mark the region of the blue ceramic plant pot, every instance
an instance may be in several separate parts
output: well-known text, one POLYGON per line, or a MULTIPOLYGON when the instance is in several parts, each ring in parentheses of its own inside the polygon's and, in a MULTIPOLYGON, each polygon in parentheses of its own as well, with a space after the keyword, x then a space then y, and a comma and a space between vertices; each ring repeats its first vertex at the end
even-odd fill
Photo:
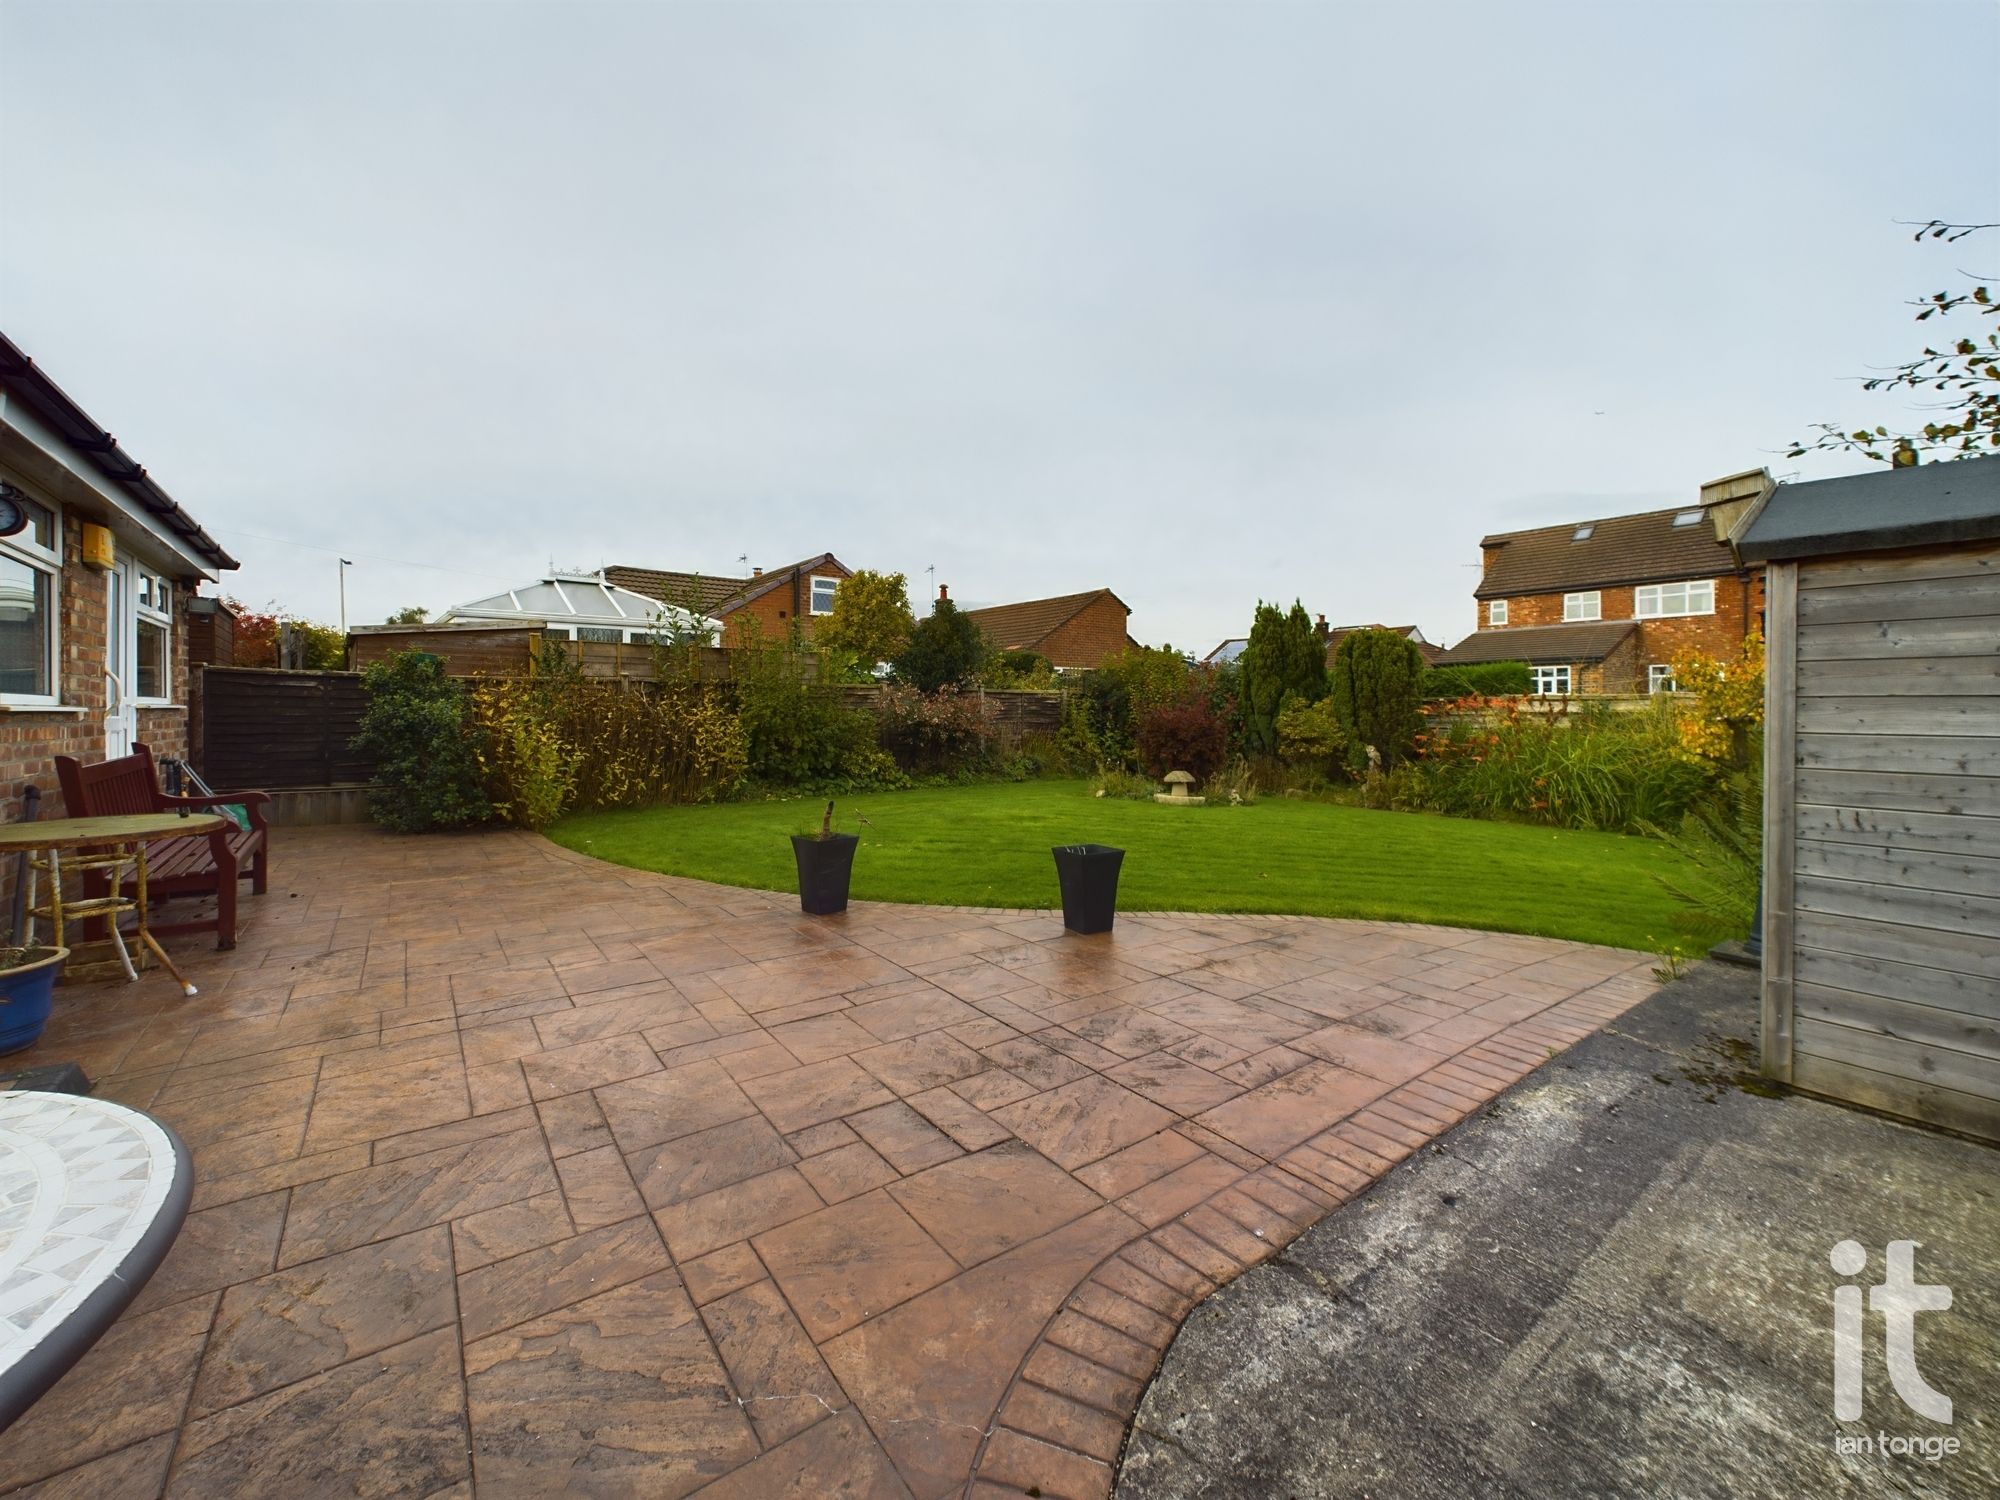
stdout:
POLYGON ((70 950, 64 948, 29 950, 43 955, 0 974, 0 1056, 32 1046, 39 1039, 51 1012, 53 985, 70 950))

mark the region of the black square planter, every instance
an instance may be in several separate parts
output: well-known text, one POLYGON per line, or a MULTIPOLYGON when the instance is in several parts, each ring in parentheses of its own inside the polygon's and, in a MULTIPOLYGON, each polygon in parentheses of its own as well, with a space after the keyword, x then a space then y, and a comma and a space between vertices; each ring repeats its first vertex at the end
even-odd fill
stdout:
POLYGON ((811 835, 792 835, 802 909, 806 914, 827 915, 841 913, 847 908, 851 871, 859 836, 851 834, 811 835))
POLYGON ((1065 927, 1074 933, 1089 934, 1108 932, 1113 926, 1119 876, 1125 850, 1096 843, 1056 847, 1052 850, 1059 876, 1065 927))

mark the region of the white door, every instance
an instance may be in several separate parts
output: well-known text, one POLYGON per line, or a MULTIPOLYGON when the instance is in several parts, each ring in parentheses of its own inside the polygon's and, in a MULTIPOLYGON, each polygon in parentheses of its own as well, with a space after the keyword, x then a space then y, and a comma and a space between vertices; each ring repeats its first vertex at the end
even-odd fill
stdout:
POLYGON ((137 738, 137 717, 135 705, 137 644, 136 581, 131 560, 121 557, 107 573, 106 730, 106 758, 111 759, 131 754, 137 738))

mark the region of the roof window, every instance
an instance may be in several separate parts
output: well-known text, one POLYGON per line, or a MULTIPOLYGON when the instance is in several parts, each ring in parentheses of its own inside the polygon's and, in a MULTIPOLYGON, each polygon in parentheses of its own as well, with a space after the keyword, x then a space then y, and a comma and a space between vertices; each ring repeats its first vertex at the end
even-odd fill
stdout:
POLYGON ((1679 512, 1673 517, 1672 526, 1678 528, 1697 524, 1704 519, 1705 512, 1698 508, 1679 512))
POLYGON ((1576 527, 1572 538, 1573 542, 1579 542, 1587 540, 1591 537, 1594 529, 1594 523, 1586 523, 1576 527))

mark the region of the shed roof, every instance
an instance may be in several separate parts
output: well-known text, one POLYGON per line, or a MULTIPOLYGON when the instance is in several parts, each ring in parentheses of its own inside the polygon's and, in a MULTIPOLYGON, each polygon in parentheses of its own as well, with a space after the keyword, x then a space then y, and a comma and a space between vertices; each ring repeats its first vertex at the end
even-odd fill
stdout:
POLYGON ((1737 536, 1737 546, 1745 561, 1780 560, 2000 539, 2000 455, 1879 470, 1825 480, 1779 485, 1737 536))
POLYGON ((1474 596, 1484 599, 1726 575, 1738 567, 1727 544, 1717 540, 1714 526, 1703 506, 1693 505, 1489 535, 1480 541, 1486 555, 1485 572, 1474 596))
POLYGON ((1110 599, 1129 617, 1130 609, 1107 587, 1085 592, 964 611, 998 647, 1011 650, 1033 649, 1100 599, 1110 599))
POLYGON ((1443 666, 1513 661, 1547 665, 1602 661, 1637 628, 1630 620, 1519 627, 1477 631, 1441 655, 1436 664, 1443 666))

